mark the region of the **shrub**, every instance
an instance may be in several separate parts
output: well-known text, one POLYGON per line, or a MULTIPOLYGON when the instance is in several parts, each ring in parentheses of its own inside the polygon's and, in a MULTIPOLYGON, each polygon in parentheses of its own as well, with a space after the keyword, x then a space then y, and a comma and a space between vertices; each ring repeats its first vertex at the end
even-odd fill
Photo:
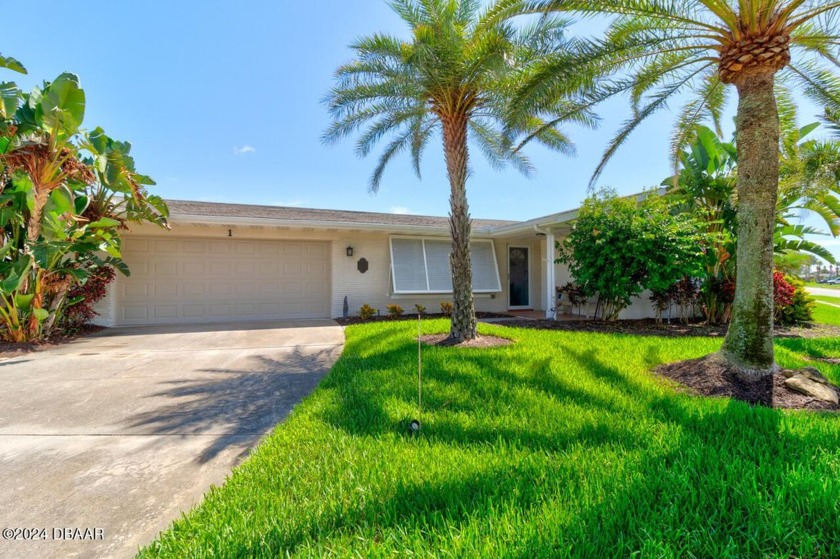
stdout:
POLYGON ((416 313, 421 315, 426 314, 426 308, 424 305, 420 304, 415 304, 414 307, 416 313))
POLYGON ((572 282, 568 282, 565 286, 558 288, 558 291, 566 297, 566 299, 573 309, 576 307, 579 315, 580 311, 580 307, 587 302, 587 298, 579 284, 572 282))
POLYGON ((702 270, 704 238, 700 231, 696 218, 690 214, 675 214, 669 202, 652 194, 640 202, 630 198, 619 198, 610 192, 589 198, 583 204, 570 234, 557 245, 560 262, 568 263, 570 272, 582 289, 584 296, 598 296, 600 315, 604 320, 615 320, 632 299, 647 289, 662 292, 682 278, 695 276, 702 270))
POLYGON ((388 315, 392 318, 396 318, 402 316, 404 312, 404 310, 400 305, 396 304, 387 305, 387 309, 388 315))
POLYGON ((790 276, 786 276, 777 270, 774 274, 774 319, 777 324, 784 325, 791 325, 811 321, 813 317, 814 300, 808 294, 802 281, 790 276))
POLYGON ((718 324, 728 322, 731 317, 731 306, 734 301, 735 283, 733 279, 721 279, 715 276, 710 276, 705 282, 701 289, 700 297, 702 301, 702 309, 708 324, 718 324))
POLYGON ((440 308, 442 313, 447 316, 451 316, 453 312, 453 303, 446 301, 442 301, 440 304, 440 308))
POLYGON ((375 308, 366 303, 360 308, 359 312, 359 316, 364 320, 370 319, 378 314, 378 309, 375 308))
POLYGON ((72 287, 68 292, 67 299, 69 303, 59 321, 60 328, 66 331, 78 330, 95 318, 99 314, 94 309, 95 304, 104 298, 107 293, 107 287, 115 278, 115 272, 112 267, 107 266, 99 269, 90 276, 83 284, 72 287))

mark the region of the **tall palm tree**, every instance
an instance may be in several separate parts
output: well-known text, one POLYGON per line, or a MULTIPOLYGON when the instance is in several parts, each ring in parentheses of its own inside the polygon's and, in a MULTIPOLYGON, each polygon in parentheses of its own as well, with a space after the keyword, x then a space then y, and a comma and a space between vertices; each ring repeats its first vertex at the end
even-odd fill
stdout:
POLYGON ((623 91, 631 94, 633 114, 611 141, 592 181, 598 177, 606 162, 643 120, 688 95, 678 114, 672 146, 675 157, 698 121, 708 119, 718 126, 731 86, 737 91, 738 213, 737 281, 732 320, 721 353, 748 378, 760 377, 775 370, 773 346, 773 234, 779 178, 780 125, 776 97, 777 85, 823 90, 830 86, 832 73, 825 66, 839 63, 836 56, 840 35, 834 21, 840 1, 796 0, 523 0, 522 12, 567 12, 612 18, 605 39, 590 42, 576 69, 562 63, 535 73, 520 91, 518 107, 525 107, 560 93, 558 75, 575 76, 589 88, 586 96, 590 105, 623 91), (597 75, 608 75, 613 79, 598 81, 597 75))
MULTIPOLYGON (((556 17, 541 18, 521 27, 504 20, 519 0, 501 0, 483 9, 481 0, 394 0, 389 4, 411 30, 408 41, 379 33, 354 42, 355 60, 338 68, 335 85, 325 100, 334 121, 323 137, 329 144, 364 128, 355 148, 359 156, 366 156, 381 139, 390 138, 370 180, 370 192, 377 193, 387 164, 400 152, 410 150, 416 174, 420 176, 421 155, 431 138, 441 137, 450 188, 450 227, 452 242, 450 261, 453 289, 453 308, 450 338, 457 342, 476 338, 476 322, 473 302, 470 251, 471 224, 466 191, 470 139, 495 166, 510 163, 527 174, 531 166, 526 158, 510 150, 503 127, 508 100, 515 91, 519 74, 553 50, 563 49, 566 21, 556 17)), ((554 117, 568 102, 561 98, 543 111, 529 111, 511 125, 514 134, 527 133, 552 149, 571 154, 574 148, 568 137, 556 127, 570 120, 591 126, 594 116, 586 111, 570 111, 570 117, 547 124, 546 117, 554 117)))

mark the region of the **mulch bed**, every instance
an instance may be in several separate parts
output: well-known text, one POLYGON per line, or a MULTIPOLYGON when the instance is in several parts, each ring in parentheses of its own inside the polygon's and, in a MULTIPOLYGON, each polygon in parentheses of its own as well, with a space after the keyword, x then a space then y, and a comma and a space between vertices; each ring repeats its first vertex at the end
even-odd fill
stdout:
POLYGON ((420 341, 428 345, 445 346, 464 348, 480 348, 497 347, 510 345, 514 342, 509 339, 487 335, 481 335, 474 339, 459 343, 455 343, 449 338, 448 334, 436 334, 434 335, 424 335, 420 336, 420 341))
MULTIPOLYGON (((503 325, 524 328, 603 333, 615 333, 646 336, 678 337, 683 336, 714 337, 724 337, 729 325, 707 325, 701 322, 684 324, 677 321, 657 323, 654 319, 622 320, 608 322, 604 321, 584 319, 578 320, 545 320, 511 319, 499 323, 503 325)), ((817 338, 824 337, 840 337, 840 327, 822 324, 810 324, 793 327, 775 327, 775 337, 817 338)))
POLYGON ((657 367, 653 372, 677 382, 693 393, 713 397, 731 397, 752 404, 775 408, 817 410, 839 410, 840 406, 818 400, 790 390, 784 384, 785 378, 780 372, 755 382, 747 382, 738 377, 734 370, 721 360, 710 356, 668 364, 657 367))
MULTIPOLYGON (((417 314, 408 312, 400 316, 392 317, 387 315, 375 316, 368 319, 363 319, 357 316, 352 316, 344 318, 335 318, 334 320, 339 324, 343 326, 375 322, 390 321, 398 321, 417 320, 417 314)), ((498 318, 508 318, 512 315, 488 312, 476 312, 477 319, 498 318)), ((442 313, 428 313, 421 315, 422 320, 444 318, 448 319, 451 317, 442 313)))
POLYGON ((56 334, 45 340, 37 342, 26 342, 20 343, 4 342, 0 341, 0 359, 15 357, 49 349, 62 345, 74 340, 102 331, 105 327, 92 325, 85 325, 80 330, 70 334, 61 333, 56 334))

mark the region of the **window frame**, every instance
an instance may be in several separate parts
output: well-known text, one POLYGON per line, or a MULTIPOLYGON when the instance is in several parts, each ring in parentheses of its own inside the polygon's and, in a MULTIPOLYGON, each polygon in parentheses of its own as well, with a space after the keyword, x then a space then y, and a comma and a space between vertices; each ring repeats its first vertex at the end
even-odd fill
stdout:
MULTIPOLYGON (((426 241, 436 242, 451 241, 449 237, 391 235, 389 239, 390 270, 391 292, 395 295, 418 295, 451 294, 453 290, 430 290, 429 285, 429 276, 428 261, 426 251, 426 241), (394 240, 420 240, 423 254, 423 264, 427 290, 398 290, 395 274, 394 249, 394 240)), ((473 293, 479 294, 502 293, 501 280, 494 239, 470 239, 471 246, 479 243, 489 245, 491 249, 493 268, 495 272, 496 288, 492 289, 473 289, 473 293)))

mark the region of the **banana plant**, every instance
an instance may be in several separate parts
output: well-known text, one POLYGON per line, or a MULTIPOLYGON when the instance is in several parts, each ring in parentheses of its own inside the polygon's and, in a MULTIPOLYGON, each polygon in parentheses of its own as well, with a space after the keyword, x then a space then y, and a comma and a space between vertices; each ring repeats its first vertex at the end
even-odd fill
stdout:
POLYGON ((100 127, 88 132, 82 129, 85 110, 85 95, 75 75, 66 73, 26 94, 0 83, 0 255, 0 336, 10 341, 26 341, 49 336, 64 310, 79 301, 67 298, 68 291, 108 266, 128 275, 129 271, 121 255, 121 231, 131 222, 151 222, 165 227, 169 211, 162 199, 146 193, 146 187, 155 183, 149 178, 136 172, 128 143, 112 140, 100 127))

